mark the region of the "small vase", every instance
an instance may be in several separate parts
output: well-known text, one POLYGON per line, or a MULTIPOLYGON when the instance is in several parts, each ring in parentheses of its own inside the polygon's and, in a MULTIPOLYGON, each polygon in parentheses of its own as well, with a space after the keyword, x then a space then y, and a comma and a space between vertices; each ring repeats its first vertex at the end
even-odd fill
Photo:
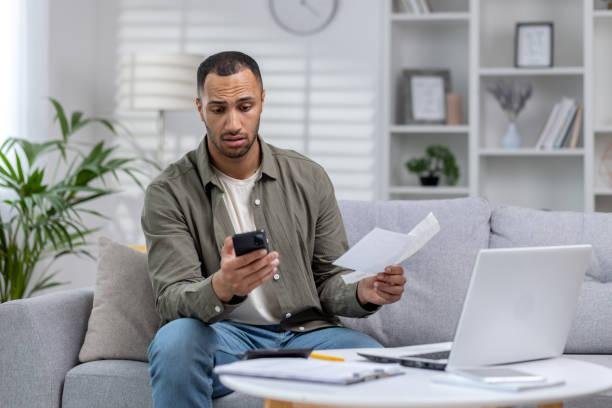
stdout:
POLYGON ((505 134, 502 139, 501 143, 503 148, 509 149, 513 149, 521 147, 522 139, 519 133, 515 122, 511 121, 509 124, 505 134))
POLYGON ((422 186, 437 186, 439 182, 439 177, 437 176, 422 176, 421 175, 420 180, 422 186))

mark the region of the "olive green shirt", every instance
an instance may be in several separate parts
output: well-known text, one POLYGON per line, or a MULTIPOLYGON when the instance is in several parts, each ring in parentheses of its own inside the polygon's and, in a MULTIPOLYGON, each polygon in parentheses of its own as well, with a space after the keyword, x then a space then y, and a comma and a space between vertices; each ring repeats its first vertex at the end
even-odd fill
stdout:
MULTIPOLYGON (((284 317, 280 323, 283 328, 296 331, 305 331, 340 324, 336 316, 364 317, 378 310, 379 306, 368 304, 364 306, 357 299, 357 284, 345 284, 340 275, 350 271, 331 264, 348 249, 347 239, 331 181, 321 166, 302 155, 266 144, 260 137, 262 171, 254 186, 250 199, 256 227, 267 232, 270 250, 278 251, 280 262, 278 269, 279 279, 266 281, 264 289, 267 296, 276 296, 284 317)), ((141 221, 148 249, 148 264, 154 292, 156 307, 164 324, 179 317, 195 317, 206 323, 213 323, 225 319, 245 298, 234 297, 235 302, 225 303, 219 300, 212 287, 212 276, 220 267, 220 256, 225 238, 235 233, 223 199, 222 186, 212 168, 205 137, 198 147, 168 167, 147 187, 141 221)))

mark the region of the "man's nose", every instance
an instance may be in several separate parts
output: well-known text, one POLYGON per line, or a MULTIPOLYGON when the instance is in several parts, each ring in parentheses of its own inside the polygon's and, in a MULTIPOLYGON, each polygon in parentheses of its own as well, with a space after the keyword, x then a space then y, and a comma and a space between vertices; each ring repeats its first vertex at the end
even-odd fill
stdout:
POLYGON ((228 132, 235 133, 239 132, 241 130, 241 126, 240 119, 238 113, 234 110, 230 110, 228 114, 226 128, 228 132))

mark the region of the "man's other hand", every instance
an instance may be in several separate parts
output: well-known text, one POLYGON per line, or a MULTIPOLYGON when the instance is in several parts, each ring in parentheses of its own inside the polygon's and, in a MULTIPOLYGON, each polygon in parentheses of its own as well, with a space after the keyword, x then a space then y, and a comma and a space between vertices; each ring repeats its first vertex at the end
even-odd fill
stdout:
POLYGON ((375 276, 363 279, 358 283, 357 296, 361 304, 372 303, 378 305, 382 305, 394 303, 401 299, 406 281, 404 274, 404 268, 400 265, 392 265, 386 267, 384 272, 379 273, 375 276))
POLYGON ((229 302, 234 295, 241 296, 246 296, 254 289, 273 277, 277 270, 279 263, 279 254, 275 250, 269 253, 264 249, 251 252, 237 257, 234 250, 233 242, 231 237, 226 237, 224 241, 224 245, 221 252, 221 267, 213 276, 212 281, 213 289, 221 301, 225 303, 229 302))

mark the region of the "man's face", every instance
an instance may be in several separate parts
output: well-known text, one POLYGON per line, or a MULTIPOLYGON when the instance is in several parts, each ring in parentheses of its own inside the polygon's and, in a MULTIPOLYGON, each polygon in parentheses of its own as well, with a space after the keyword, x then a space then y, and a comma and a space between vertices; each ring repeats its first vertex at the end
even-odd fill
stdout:
POLYGON ((207 75, 202 88, 202 98, 195 101, 202 121, 204 122, 209 140, 217 151, 228 158, 239 158, 245 155, 251 148, 257 137, 265 93, 254 74, 248 69, 243 69, 237 73, 227 76, 220 76, 214 73, 207 75))

